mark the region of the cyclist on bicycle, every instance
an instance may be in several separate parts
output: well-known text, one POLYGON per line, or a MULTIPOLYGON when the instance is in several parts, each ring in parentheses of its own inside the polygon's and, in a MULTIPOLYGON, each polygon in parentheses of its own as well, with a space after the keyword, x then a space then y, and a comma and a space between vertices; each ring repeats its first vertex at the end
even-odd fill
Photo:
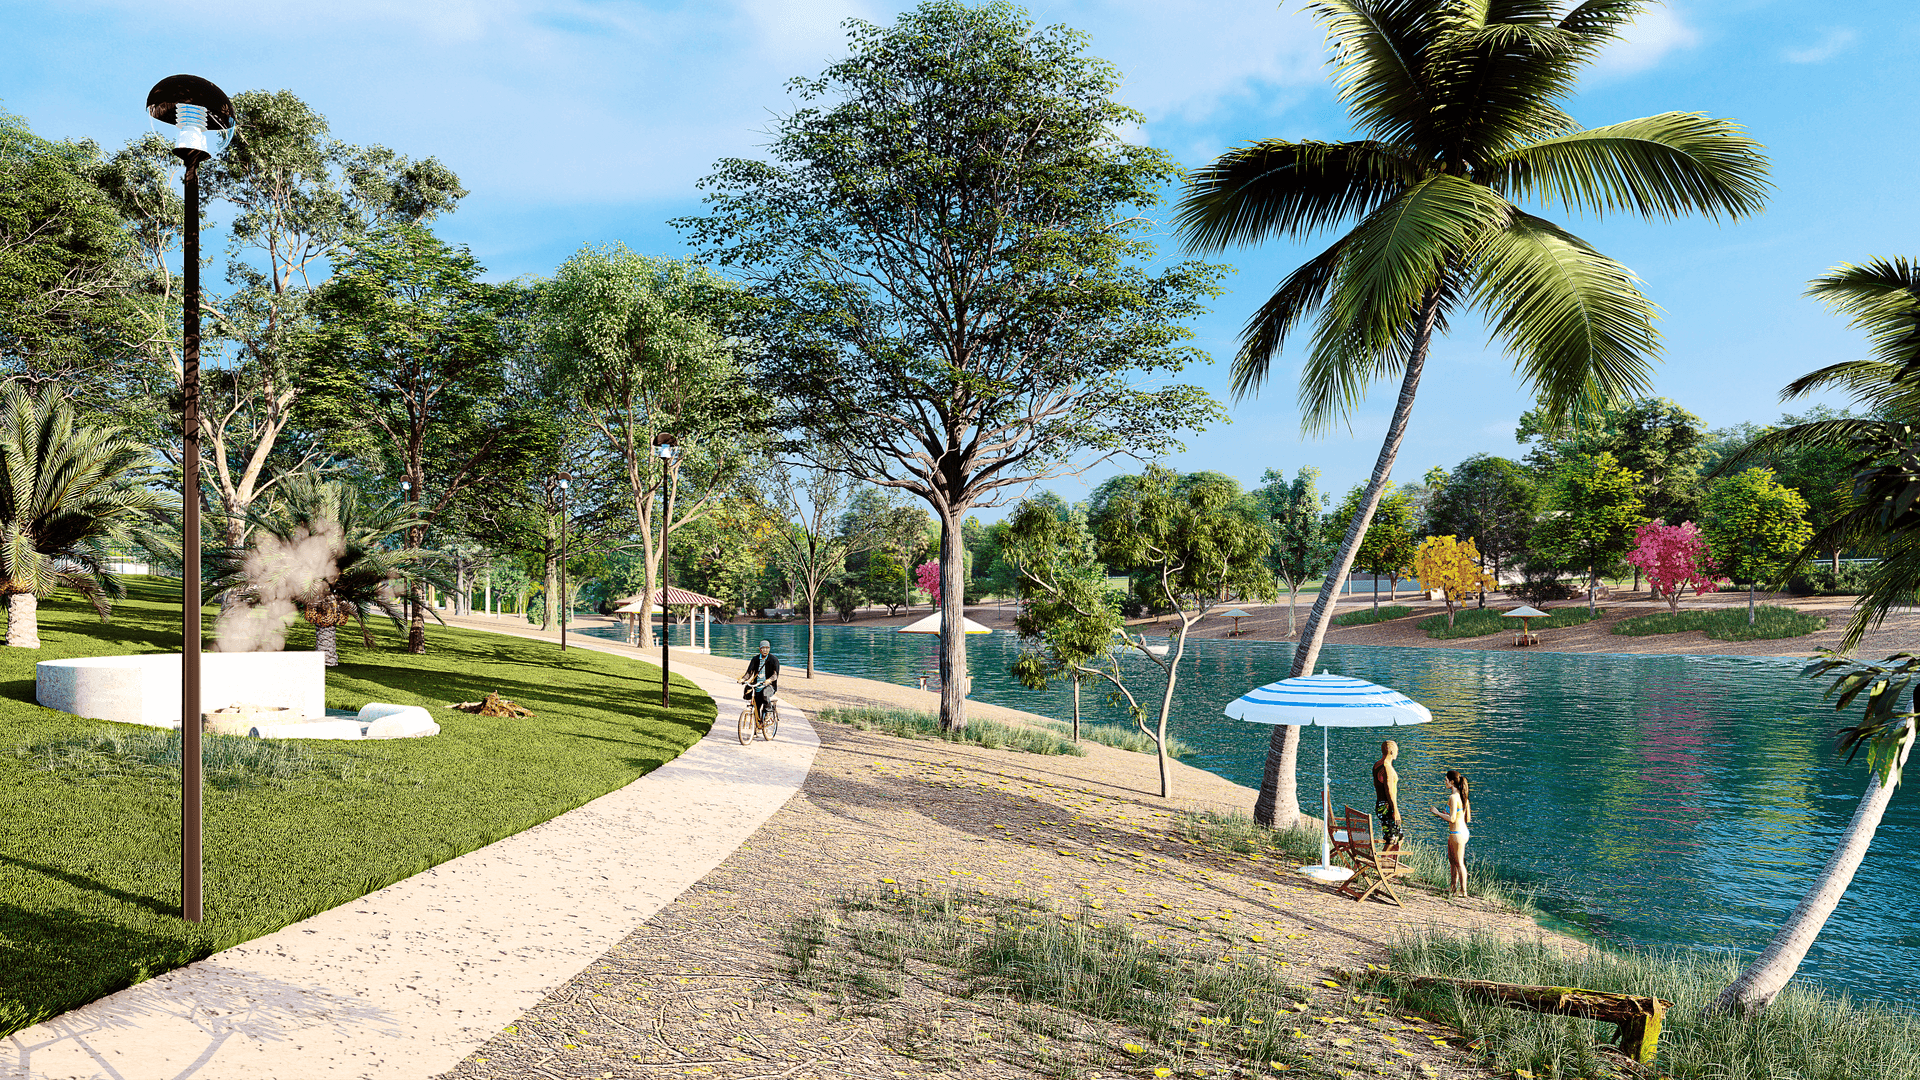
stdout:
MULTIPOLYGON (((763 639, 759 644, 759 652, 750 659, 746 673, 736 681, 756 688, 758 692, 757 702, 762 708, 771 703, 777 693, 777 683, 780 670, 780 662, 771 652, 771 642, 763 639)), ((749 691, 749 697, 754 697, 753 691, 749 691)))

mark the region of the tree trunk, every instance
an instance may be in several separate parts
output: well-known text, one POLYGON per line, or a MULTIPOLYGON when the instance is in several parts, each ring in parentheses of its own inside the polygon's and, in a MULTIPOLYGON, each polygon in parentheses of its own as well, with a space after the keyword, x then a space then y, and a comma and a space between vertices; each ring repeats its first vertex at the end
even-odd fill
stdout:
MULTIPOLYGON (((541 617, 541 627, 543 631, 554 627, 556 618, 558 589, 556 553, 549 547, 543 559, 543 584, 545 600, 541 617)), ((651 610, 645 617, 650 628, 651 620, 651 610)))
POLYGON ((407 646, 407 652, 411 654, 423 654, 425 650, 424 639, 425 604, 424 584, 415 579, 410 588, 409 601, 410 611, 407 646))
POLYGON ((6 639, 6 644, 10 647, 37 649, 42 646, 37 631, 37 596, 31 592, 16 592, 7 595, 8 621, 6 639))
POLYGON ((338 643, 338 628, 334 626, 316 627, 316 651, 323 653, 326 668, 339 666, 338 643))
MULTIPOLYGON (((1311 673, 1329 628, 1338 583, 1350 573, 1362 538, 1383 496, 1384 489, 1405 434, 1439 310, 1439 293, 1433 290, 1425 298, 1399 396, 1359 512, 1355 514, 1333 564, 1329 569, 1296 649, 1291 677, 1311 673)), ((1276 725, 1270 737, 1260 793, 1254 809, 1255 822, 1275 828, 1290 828, 1300 820, 1296 778, 1300 728, 1294 725, 1276 725)))
MULTIPOLYGON (((1881 783, 1878 771, 1874 770, 1853 818, 1818 877, 1768 945, 1708 1007, 1708 1014, 1731 1011, 1745 1015, 1763 1011, 1797 971, 1799 964, 1843 896, 1867 852, 1875 832, 1884 815, 1894 789, 1881 783)), ((1903 767, 1911 750, 1914 732, 1913 721, 1908 719, 1908 729, 1897 762, 1903 767)))
POLYGON ((453 613, 457 616, 465 616, 469 614, 470 600, 470 584, 468 574, 468 564, 464 553, 455 553, 457 585, 453 607, 453 613))
POLYGON ((1298 633, 1295 614, 1298 590, 1297 585, 1290 584, 1289 589, 1289 638, 1297 637, 1298 633))
POLYGON ((940 724, 943 732, 965 728, 966 663, 964 615, 964 552, 960 511, 946 511, 941 514, 940 590, 939 605, 941 616, 940 654, 941 700, 940 724))
POLYGON ((1183 625, 1168 659, 1167 679, 1158 717, 1157 732, 1155 740, 1160 782, 1160 794, 1162 798, 1171 798, 1171 779, 1169 758, 1166 750, 1167 726, 1175 689, 1178 664, 1183 654, 1189 626, 1183 618, 1183 625))
POLYGON ((1374 614, 1378 614, 1379 609, 1378 584, 1378 574, 1372 574, 1372 607, 1374 614))
POLYGON ((815 634, 817 585, 809 591, 806 598, 807 610, 807 626, 808 630, 806 668, 806 678, 810 679, 814 678, 815 662, 815 634))
POLYGON ((1080 677, 1076 671, 1072 679, 1073 720, 1072 725, 1072 741, 1076 743, 1080 742, 1080 722, 1081 718, 1080 703, 1080 677))
POLYGON ((1750 581, 1749 592, 1749 600, 1748 621, 1750 627, 1754 625, 1756 620, 1756 595, 1757 583, 1750 581))

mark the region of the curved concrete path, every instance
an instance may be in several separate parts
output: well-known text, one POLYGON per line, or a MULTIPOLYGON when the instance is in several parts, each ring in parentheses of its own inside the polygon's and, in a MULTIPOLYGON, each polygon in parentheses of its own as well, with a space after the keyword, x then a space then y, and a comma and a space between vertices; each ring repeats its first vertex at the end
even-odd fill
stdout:
MULTIPOLYGON (((778 740, 741 746, 736 735, 740 688, 727 677, 690 665, 673 669, 716 698, 720 713, 709 735, 667 765, 569 813, 301 922, 145 982, 0 1040, 0 1077, 9 1080, 422 1080, 446 1072, 714 868, 799 790, 819 742, 805 715, 784 707, 778 740)), ((580 646, 632 656, 633 649, 576 638, 580 646)))

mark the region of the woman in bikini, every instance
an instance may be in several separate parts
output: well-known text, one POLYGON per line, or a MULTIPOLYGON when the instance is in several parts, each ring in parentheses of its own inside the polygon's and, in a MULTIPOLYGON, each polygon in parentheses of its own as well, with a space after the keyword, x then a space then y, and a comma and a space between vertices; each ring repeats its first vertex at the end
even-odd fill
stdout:
POLYGON ((1470 835, 1469 826, 1472 820, 1468 781, 1456 770, 1447 770, 1445 777, 1449 790, 1449 807, 1445 813, 1436 807, 1430 807, 1430 813, 1449 823, 1447 846, 1449 861, 1449 896, 1458 895, 1465 898, 1467 876, 1464 861, 1464 850, 1470 835))

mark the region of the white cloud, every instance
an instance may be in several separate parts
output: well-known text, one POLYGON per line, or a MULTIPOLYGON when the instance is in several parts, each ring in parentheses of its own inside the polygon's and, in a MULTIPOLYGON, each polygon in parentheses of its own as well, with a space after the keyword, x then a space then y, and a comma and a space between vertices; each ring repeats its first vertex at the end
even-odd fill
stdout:
POLYGON ((1594 65, 1595 73, 1603 75, 1632 75, 1651 69, 1676 50, 1688 48, 1698 43, 1699 35, 1672 6, 1655 6, 1644 10, 1624 31, 1623 39, 1605 50, 1594 65))
POLYGON ((1817 42, 1802 48, 1786 50, 1783 55, 1790 63, 1803 64, 1821 63, 1834 57, 1851 45, 1858 35, 1851 28, 1829 28, 1817 42))

